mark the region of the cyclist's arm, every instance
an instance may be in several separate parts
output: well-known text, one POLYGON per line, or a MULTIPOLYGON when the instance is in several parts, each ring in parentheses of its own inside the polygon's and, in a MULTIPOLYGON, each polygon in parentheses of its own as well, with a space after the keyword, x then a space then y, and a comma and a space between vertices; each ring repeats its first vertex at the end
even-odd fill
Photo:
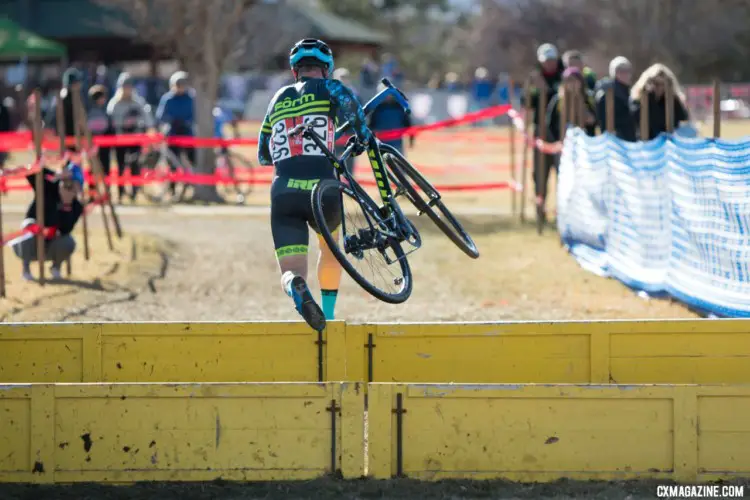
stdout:
POLYGON ((259 141, 257 158, 260 165, 273 165, 270 149, 271 127, 268 114, 266 114, 262 124, 259 136, 259 141))
POLYGON ((160 100, 156 113, 155 117, 158 124, 162 124, 166 122, 169 118, 167 114, 167 109, 169 98, 166 94, 160 100))
POLYGON ((348 88, 339 81, 331 79, 326 81, 326 85, 333 101, 337 104, 344 119, 348 121, 358 140, 363 143, 369 142, 373 134, 367 126, 366 119, 363 109, 359 102, 348 88))

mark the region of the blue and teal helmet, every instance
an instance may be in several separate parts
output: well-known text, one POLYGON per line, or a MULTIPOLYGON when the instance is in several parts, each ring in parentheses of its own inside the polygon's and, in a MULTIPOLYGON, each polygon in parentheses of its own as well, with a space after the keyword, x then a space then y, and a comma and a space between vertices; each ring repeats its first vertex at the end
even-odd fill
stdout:
POLYGON ((333 54, 329 46, 321 40, 309 38, 298 41, 291 49, 289 58, 291 69, 295 70, 298 65, 305 59, 313 59, 319 61, 327 70, 328 75, 332 74, 334 70, 334 61, 333 54))

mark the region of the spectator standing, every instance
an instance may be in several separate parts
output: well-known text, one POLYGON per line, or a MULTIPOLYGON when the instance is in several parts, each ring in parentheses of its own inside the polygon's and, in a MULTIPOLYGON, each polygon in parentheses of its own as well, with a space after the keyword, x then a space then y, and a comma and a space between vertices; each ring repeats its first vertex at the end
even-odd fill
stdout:
POLYGON ((360 72, 360 85, 363 91, 368 91, 375 88, 378 83, 378 77, 379 69, 373 60, 367 57, 363 62, 360 72))
MULTIPOLYGON (((10 107, 4 99, 0 104, 0 133, 7 133, 13 130, 12 116, 12 112, 10 107)), ((0 169, 4 168, 8 155, 8 151, 0 151, 0 169)))
MULTIPOLYGON (((129 73, 124 72, 118 77, 117 88, 114 95, 107 105, 107 113, 110 118, 115 134, 120 135, 143 133, 149 128, 153 126, 152 119, 145 100, 141 96, 134 87, 134 81, 129 73)), ((140 175, 139 155, 141 150, 140 146, 131 145, 129 146, 116 146, 115 151, 120 178, 122 177, 126 168, 130 168, 131 175, 135 177, 140 175)), ((130 202, 135 202, 139 189, 137 185, 131 185, 130 202)), ((118 201, 122 203, 125 193, 125 186, 121 184, 118 188, 118 201)))
POLYGON ((461 82, 457 73, 453 72, 449 72, 445 74, 444 85, 444 89, 449 92, 453 93, 455 92, 459 92, 462 90, 462 86, 461 82))
MULTIPOLYGON (((410 127, 412 124, 410 116, 404 110, 398 102, 391 95, 386 100, 375 108, 369 119, 369 128, 374 132, 390 132, 410 127)), ((383 143, 388 144, 397 149, 400 153, 405 154, 403 141, 403 137, 392 139, 384 140, 383 143)), ((409 137, 410 141, 410 146, 413 147, 415 139, 413 135, 409 137)), ((385 87, 381 84, 378 91, 382 91, 385 87)))
MULTIPOLYGON (((76 135, 75 131, 74 106, 73 95, 76 93, 81 93, 83 76, 79 70, 71 67, 64 72, 62 80, 63 87, 52 101, 48 110, 46 118, 47 127, 53 130, 57 130, 57 117, 56 113, 57 107, 57 99, 62 100, 63 122, 63 131, 66 137, 73 137, 76 135)), ((67 149, 73 152, 77 151, 73 145, 68 145, 67 149)))
POLYGON ((632 80, 632 66, 629 60, 621 55, 611 61, 609 67, 609 79, 600 81, 597 85, 596 98, 598 120, 601 125, 602 130, 606 131, 607 123, 607 115, 606 96, 609 89, 614 88, 614 124, 616 137, 626 141, 632 142, 636 140, 636 127, 630 109, 630 87, 632 80))
MULTIPOLYGON (((87 127, 93 136, 109 135, 113 132, 110 119, 107 113, 107 103, 108 93, 105 86, 97 84, 91 87, 88 92, 91 105, 87 115, 87 127)), ((111 147, 99 146, 97 154, 102 167, 108 194, 109 194, 109 179, 111 160, 111 147)))
POLYGON ((689 117, 684 94, 674 73, 663 64, 657 63, 647 69, 633 86, 630 93, 631 101, 631 110, 638 137, 642 140, 650 140, 667 131, 666 112, 666 87, 671 87, 674 102, 673 109, 673 131, 680 127, 681 122, 688 121, 689 117), (644 98, 648 99, 648 122, 649 126, 648 137, 640 137, 641 102, 644 98))
POLYGON ((564 71, 562 84, 559 88, 557 94, 553 97, 548 106, 546 123, 549 128, 549 139, 552 141, 559 141, 563 139, 562 134, 562 118, 563 105, 567 106, 571 105, 572 99, 568 98, 566 103, 566 97, 574 95, 579 95, 583 100, 585 112, 584 120, 585 124, 584 131, 590 136, 596 135, 596 107, 593 93, 588 88, 584 76, 578 68, 574 67, 569 67, 564 71))
POLYGON ((569 50, 563 54, 563 63, 566 68, 576 68, 580 71, 589 90, 594 91, 597 83, 597 77, 594 71, 590 67, 585 66, 582 53, 577 50, 569 50))
MULTIPOLYGON (((488 70, 482 66, 476 69, 470 89, 471 100, 470 107, 470 111, 479 111, 485 109, 490 106, 493 97, 494 83, 490 80, 488 70)), ((477 122, 473 126, 488 126, 488 120, 481 123, 477 122)))
MULTIPOLYGON (((75 241, 71 234, 75 225, 83 212, 83 206, 77 198, 83 187, 83 172, 79 166, 70 163, 57 175, 49 169, 43 169, 44 179, 43 190, 45 227, 45 257, 52 262, 51 275, 52 279, 60 279, 61 275, 60 271, 62 263, 70 257, 75 249, 75 241)), ((30 263, 38 260, 36 239, 33 234, 28 233, 10 242, 13 251, 23 262, 22 276, 26 280, 33 280, 30 268, 30 263)), ((36 196, 28 208, 25 219, 22 223, 22 229, 36 223, 36 196)), ((32 188, 36 190, 36 174, 31 174, 27 179, 32 188)))
MULTIPOLYGON (((188 88, 188 74, 183 71, 177 71, 170 78, 170 90, 162 96, 156 114, 157 121, 164 130, 168 137, 181 136, 194 137, 194 92, 188 88)), ((169 148, 176 158, 180 159, 183 151, 191 164, 195 164, 195 149, 191 147, 186 147, 170 145, 169 148)), ((174 196, 176 185, 173 181, 170 186, 170 191, 174 196)), ((169 165, 172 171, 176 170, 177 165, 169 165)))
MULTIPOLYGON (((541 116, 545 116, 549 103, 557 92, 561 80, 564 68, 557 49, 554 45, 547 43, 540 46, 537 51, 538 68, 532 74, 532 85, 529 91, 530 112, 532 113, 533 127, 533 134, 535 138, 547 139, 547 127, 542 130, 540 126, 541 116), (546 87, 546 101, 541 102, 541 87, 546 87)), ((556 155, 541 152, 533 155, 533 172, 535 184, 537 219, 543 224, 546 220, 546 213, 545 209, 549 171, 554 167, 556 160, 556 155)))

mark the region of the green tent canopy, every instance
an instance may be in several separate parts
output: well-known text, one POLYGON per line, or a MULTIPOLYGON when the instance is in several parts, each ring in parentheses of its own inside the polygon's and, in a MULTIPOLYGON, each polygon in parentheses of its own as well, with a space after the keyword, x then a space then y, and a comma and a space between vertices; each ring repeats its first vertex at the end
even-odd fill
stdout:
POLYGON ((53 41, 44 38, 22 28, 7 18, 0 18, 0 61, 6 62, 11 61, 19 61, 25 57, 30 60, 53 59, 60 59, 66 57, 66 50, 65 46, 53 41))

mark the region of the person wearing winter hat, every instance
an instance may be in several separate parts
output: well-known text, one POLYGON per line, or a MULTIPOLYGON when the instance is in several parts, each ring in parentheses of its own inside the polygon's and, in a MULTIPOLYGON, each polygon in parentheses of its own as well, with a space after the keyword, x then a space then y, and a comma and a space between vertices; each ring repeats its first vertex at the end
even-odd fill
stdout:
POLYGON ((607 115, 606 96, 609 89, 614 88, 614 129, 615 136, 625 141, 635 142, 637 137, 635 120, 633 120, 630 108, 630 90, 632 79, 632 65, 628 59, 622 56, 618 56, 611 60, 609 67, 609 79, 605 79, 599 82, 596 93, 597 111, 598 120, 603 131, 606 131, 607 123, 607 115))
MULTIPOLYGON (((134 80, 129 73, 124 72, 119 75, 117 82, 117 90, 107 106, 107 113, 110 118, 114 133, 118 135, 142 133, 153 126, 153 121, 146 103, 134 87, 134 80)), ((115 153, 118 165, 119 177, 123 176, 126 168, 130 168, 131 175, 135 177, 140 175, 140 165, 139 160, 140 146, 115 146, 115 153)), ((131 203, 136 201, 138 190, 138 185, 132 185, 130 195, 131 203)), ((122 203, 126 190, 124 185, 119 185, 118 190, 118 201, 122 203)))
MULTIPOLYGON (((70 162, 58 174, 48 169, 43 169, 44 179, 43 189, 45 234, 45 259, 52 262, 51 277, 56 280, 61 278, 60 267, 75 251, 76 243, 71 234, 84 209, 78 197, 82 190, 84 180, 82 168, 70 162)), ((38 260, 36 239, 32 233, 26 233, 8 242, 14 252, 22 261, 22 277, 26 280, 33 280, 30 268, 30 262, 38 260)), ((26 217, 21 227, 25 228, 36 223, 36 197, 34 197, 26 213, 26 217)), ((26 177, 32 189, 36 190, 36 173, 26 177)))
MULTIPOLYGON (((537 50, 537 59, 538 65, 536 70, 532 72, 531 79, 530 95, 528 100, 530 105, 529 110, 532 114, 533 120, 533 129, 534 137, 547 140, 547 127, 540 127, 541 117, 546 115, 549 103, 556 94, 561 81, 564 68, 563 62, 560 58, 558 49, 552 43, 546 43, 539 46, 537 50), (541 103, 541 87, 546 87, 546 100, 541 103)), ((535 183, 536 205, 536 210, 538 225, 538 230, 540 234, 546 222, 545 200, 546 196, 549 171, 554 168, 556 161, 556 155, 540 152, 536 152, 533 156, 533 170, 535 183)), ((526 102, 525 96, 521 102, 526 102)))
MULTIPOLYGON (((91 87, 88 93, 91 106, 87 114, 87 126, 92 135, 97 136, 112 134, 111 122, 106 111, 108 92, 104 85, 98 84, 91 87)), ((97 154, 106 179, 110 174, 111 152, 111 147, 99 147, 97 154)), ((107 188, 109 187, 107 182, 107 188)))
MULTIPOLYGON (((188 74, 183 71, 177 71, 170 78, 170 90, 161 97, 156 114, 156 119, 160 126, 165 127, 167 136, 194 136, 194 93, 188 86, 188 74)), ((172 146, 168 147, 177 159, 181 158, 183 151, 191 164, 195 164, 195 149, 191 147, 172 146)), ((175 190, 175 184, 171 183, 170 190, 174 196, 175 190)), ((178 165, 170 165, 171 169, 175 170, 178 165)))

